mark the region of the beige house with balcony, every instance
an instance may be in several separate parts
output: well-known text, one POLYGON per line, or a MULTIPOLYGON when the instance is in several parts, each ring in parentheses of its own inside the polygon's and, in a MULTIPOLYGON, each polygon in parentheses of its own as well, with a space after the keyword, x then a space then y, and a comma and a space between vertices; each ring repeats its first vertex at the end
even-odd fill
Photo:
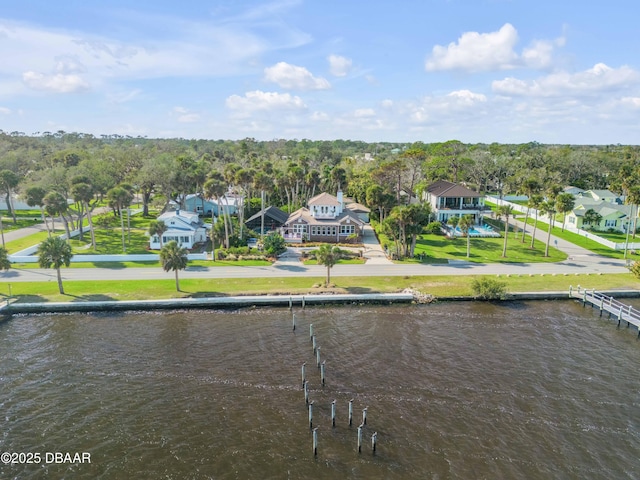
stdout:
POLYGON ((303 240, 313 242, 340 243, 355 241, 361 237, 361 233, 365 222, 345 204, 342 192, 338 190, 337 197, 326 193, 322 193, 310 199, 307 208, 301 208, 291 214, 281 229, 282 235, 288 243, 301 243, 303 240))

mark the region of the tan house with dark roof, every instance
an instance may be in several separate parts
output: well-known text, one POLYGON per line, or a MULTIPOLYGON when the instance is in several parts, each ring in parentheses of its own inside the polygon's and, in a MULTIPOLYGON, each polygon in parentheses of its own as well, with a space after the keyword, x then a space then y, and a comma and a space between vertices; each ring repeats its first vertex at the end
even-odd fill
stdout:
POLYGON ((438 221, 446 223, 450 217, 456 216, 461 217, 465 215, 473 215, 476 224, 482 223, 483 212, 490 209, 484 205, 484 196, 462 185, 457 184, 444 180, 440 180, 428 186, 423 195, 425 201, 429 203, 435 216, 438 221))
POLYGON ((308 208, 301 208, 291 214, 281 229, 283 236, 287 242, 298 243, 303 241, 337 243, 346 242, 348 237, 355 235, 359 239, 365 222, 345 205, 342 192, 340 190, 336 197, 327 193, 322 193, 310 199, 308 203, 308 208))

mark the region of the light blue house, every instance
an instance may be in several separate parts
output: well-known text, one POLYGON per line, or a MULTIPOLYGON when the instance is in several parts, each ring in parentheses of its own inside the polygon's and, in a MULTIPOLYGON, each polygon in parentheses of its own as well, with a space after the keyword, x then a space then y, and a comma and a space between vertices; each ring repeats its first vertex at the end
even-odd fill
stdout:
POLYGON ((232 215, 237 213, 239 205, 242 205, 242 196, 229 192, 218 201, 211 199, 207 199, 201 194, 190 194, 185 197, 183 210, 193 212, 199 214, 200 216, 211 217, 212 211, 215 216, 219 216, 219 206, 227 213, 227 206, 228 208, 228 213, 232 215))

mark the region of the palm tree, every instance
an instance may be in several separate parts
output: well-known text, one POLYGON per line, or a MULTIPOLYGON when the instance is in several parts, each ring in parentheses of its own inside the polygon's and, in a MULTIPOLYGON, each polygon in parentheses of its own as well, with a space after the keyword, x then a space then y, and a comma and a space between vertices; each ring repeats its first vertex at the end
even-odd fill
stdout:
POLYGON ((39 264, 41 268, 52 268, 50 267, 56 268, 58 285, 60 294, 64 294, 60 268, 63 265, 67 267, 70 265, 70 262, 73 255, 70 245, 61 238, 54 236, 46 239, 38 246, 39 264))
POLYGON ((590 208, 584 213, 583 220, 583 225, 590 225, 592 230, 598 227, 602 219, 602 215, 596 212, 594 209, 590 208))
POLYGON ((556 211, 563 214, 563 221, 561 230, 564 231, 566 223, 566 214, 572 211, 575 205, 575 199, 573 195, 569 193, 560 193, 556 198, 556 211))
POLYGON ((159 237, 160 248, 163 249, 163 243, 162 239, 163 235, 168 229, 164 221, 160 220, 152 220, 149 224, 147 232, 152 238, 154 235, 159 237))
POLYGON ((176 241, 170 241, 160 250, 160 260, 164 271, 168 271, 172 270, 175 272, 176 290, 180 291, 178 271, 186 268, 188 262, 187 253, 187 249, 178 245, 176 241))
POLYGON ((624 255, 624 259, 627 259, 627 255, 629 239, 629 235, 632 230, 633 234, 633 238, 635 238, 636 231, 637 225, 637 207, 640 203, 640 187, 636 186, 629 186, 627 190, 627 194, 625 202, 630 205, 630 217, 627 223, 624 255), (634 212, 634 207, 636 207, 635 215, 634 212))
POLYGON ((540 191, 540 184, 535 178, 531 178, 524 181, 521 188, 522 192, 526 194, 528 198, 527 209, 525 217, 524 224, 523 233, 521 242, 524 243, 525 241, 525 235, 524 235, 527 225, 528 220, 530 213, 532 207, 531 202, 532 197, 540 191))
POLYGON ((7 208, 10 215, 12 215, 14 226, 16 223, 16 217, 15 210, 13 207, 12 197, 14 189, 17 187, 20 182, 20 177, 14 172, 8 169, 0 170, 0 189, 6 194, 6 198, 7 208))
POLYGON ((29 206, 33 207, 38 206, 41 212, 41 217, 50 237, 51 233, 48 223, 44 214, 44 210, 43 206, 44 204, 43 199, 47 192, 42 188, 37 186, 28 188, 25 193, 26 198, 26 202, 29 206))
POLYGON ((506 258, 509 223, 509 218, 512 213, 512 206, 504 204, 498 207, 497 211, 498 217, 505 216, 505 227, 504 240, 503 251, 501 257, 506 258))
POLYGON ((539 194, 534 194, 529 198, 528 205, 530 208, 534 209, 535 213, 535 217, 530 248, 532 249, 534 248, 535 236, 537 228, 538 214, 539 210, 544 202, 544 197, 539 194))
POLYGON ((555 211, 556 206, 554 201, 546 201, 541 205, 541 209, 543 213, 547 215, 549 219, 549 225, 547 238, 544 257, 548 257, 549 255, 550 238, 552 230, 554 224, 556 209, 555 211))
MULTIPOLYGON (((45 210, 52 219, 52 224, 54 216, 59 215, 63 222, 67 236, 68 241, 70 238, 70 232, 67 219, 65 215, 68 210, 68 203, 65 196, 58 192, 50 192, 42 199, 45 206, 45 210)), ((52 227, 52 231, 54 230, 53 225, 52 227)))
POLYGON ((470 231, 473 227, 475 223, 473 215, 465 215, 458 221, 458 226, 462 232, 467 238, 467 253, 466 255, 468 259, 470 256, 470 231))
MULTIPOLYGON (((91 241, 93 249, 95 252, 97 249, 91 211, 92 210, 90 203, 94 196, 94 189, 91 184, 82 182, 83 183, 75 183, 72 187, 72 193, 74 200, 81 203, 86 213, 90 229, 91 241)), ((80 235, 81 239, 83 230, 82 221, 79 221, 80 235)))
POLYGON ((11 260, 9 259, 9 255, 7 249, 4 247, 0 247, 0 270, 8 271, 11 267, 11 260))
POLYGON ((126 249, 124 231, 125 233, 124 224, 123 209, 130 204, 132 197, 130 191, 121 186, 110 189, 107 193, 107 198, 110 206, 119 212, 121 223, 121 232, 123 252, 126 253, 126 249))
POLYGON ((341 253, 340 249, 336 246, 329 244, 322 244, 316 253, 316 258, 319 264, 323 265, 327 267, 327 271, 326 286, 329 286, 330 282, 330 270, 337 262, 340 259, 341 253))
MULTIPOLYGON (((221 206, 221 201, 227 189, 226 185, 220 174, 218 174, 213 176, 204 183, 204 193, 207 197, 216 199, 218 207, 218 218, 222 217, 224 221, 225 233, 225 245, 227 249, 229 246, 229 230, 226 216, 223 212, 221 206)), ((213 208, 212 210, 212 229, 215 222, 213 208)))

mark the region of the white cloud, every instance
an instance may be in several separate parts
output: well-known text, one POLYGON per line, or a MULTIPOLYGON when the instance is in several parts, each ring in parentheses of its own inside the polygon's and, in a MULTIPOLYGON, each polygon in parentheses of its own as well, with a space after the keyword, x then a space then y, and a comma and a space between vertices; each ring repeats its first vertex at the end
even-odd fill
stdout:
POLYGON ((391 99, 386 99, 381 102, 382 107, 386 109, 391 108, 393 107, 394 103, 391 99))
POLYGON ((174 107, 172 114, 177 120, 178 122, 183 123, 191 123, 199 121, 201 119, 201 115, 197 113, 189 111, 188 109, 181 107, 174 107))
POLYGON ((425 65, 426 71, 457 70, 472 72, 513 69, 519 67, 527 67, 539 69, 549 68, 553 62, 553 54, 556 47, 562 47, 567 42, 563 36, 552 41, 546 40, 534 40, 529 46, 524 48, 519 56, 515 49, 518 39, 518 32, 511 24, 506 23, 498 31, 488 33, 466 32, 461 35, 457 42, 452 42, 447 47, 438 45, 433 47, 431 56, 427 60, 425 65))
POLYGON ((289 64, 285 62, 280 62, 273 66, 265 68, 265 80, 275 83, 282 87, 287 89, 308 90, 320 90, 327 89, 331 87, 330 83, 326 79, 319 77, 314 77, 306 68, 289 64))
POLYGON ((245 96, 233 95, 227 98, 226 102, 226 106, 241 116, 247 116, 260 111, 266 112, 274 110, 288 110, 292 111, 301 110, 305 110, 306 106, 300 97, 291 95, 287 93, 283 94, 275 92, 265 92, 257 90, 256 91, 246 92, 245 96))
POLYGON ((0 107, 0 114, 8 115, 12 113, 12 111, 8 108, 4 107, 0 107))
POLYGON ((590 95, 640 84, 640 73, 625 65, 616 69, 609 67, 601 62, 592 68, 584 71, 575 73, 559 72, 534 80, 523 80, 510 77, 492 82, 492 88, 495 93, 510 96, 524 96, 549 97, 573 95, 578 96, 590 95))
POLYGON ((487 100, 486 95, 474 93, 468 90, 459 90, 457 91, 453 91, 446 96, 455 99, 459 104, 468 105, 472 105, 478 102, 486 102, 487 100))
MULTIPOLYGON (((199 76, 218 77, 256 71, 256 59, 268 52, 302 45, 310 41, 310 37, 279 19, 272 21, 242 17, 227 18, 217 17, 213 20, 190 21, 147 13, 141 14, 128 10, 125 16, 119 9, 110 13, 123 25, 123 31, 140 31, 139 40, 123 40, 116 37, 96 34, 90 31, 66 30, 42 27, 0 18, 0 77, 19 80, 25 72, 39 72, 50 77, 57 75, 80 75, 93 89, 112 82, 155 78, 199 76), (157 29, 157 25, 162 25, 162 36, 147 36, 148 30, 157 29)), ((74 77, 49 78, 48 84, 70 82, 74 77)), ((42 80, 32 80, 41 85, 42 80)))
POLYGON ((630 106, 634 108, 640 108, 640 97, 624 97, 620 100, 623 105, 630 106))
POLYGON ((22 74, 23 82, 30 88, 36 90, 58 93, 75 93, 85 91, 89 89, 89 84, 78 75, 70 74, 68 75, 59 73, 51 75, 47 75, 32 71, 28 71, 22 74))
POLYGON ((330 120, 330 118, 328 114, 324 112, 316 111, 311 114, 310 119, 313 121, 326 121, 330 120))
POLYGON ((490 33, 466 32, 459 38, 457 43, 451 43, 446 47, 438 45, 433 47, 432 54, 426 63, 426 71, 449 70, 483 71, 488 70, 510 68, 518 58, 513 49, 518 40, 518 35, 516 29, 508 23, 501 27, 499 31, 490 33))
POLYGON ((331 74, 338 77, 342 77, 347 75, 350 71, 352 67, 352 60, 342 56, 336 55, 330 55, 328 58, 329 66, 331 74))
POLYGON ((357 118, 363 118, 374 117, 376 114, 375 110, 371 108, 364 108, 360 109, 356 109, 354 112, 354 116, 357 118))

